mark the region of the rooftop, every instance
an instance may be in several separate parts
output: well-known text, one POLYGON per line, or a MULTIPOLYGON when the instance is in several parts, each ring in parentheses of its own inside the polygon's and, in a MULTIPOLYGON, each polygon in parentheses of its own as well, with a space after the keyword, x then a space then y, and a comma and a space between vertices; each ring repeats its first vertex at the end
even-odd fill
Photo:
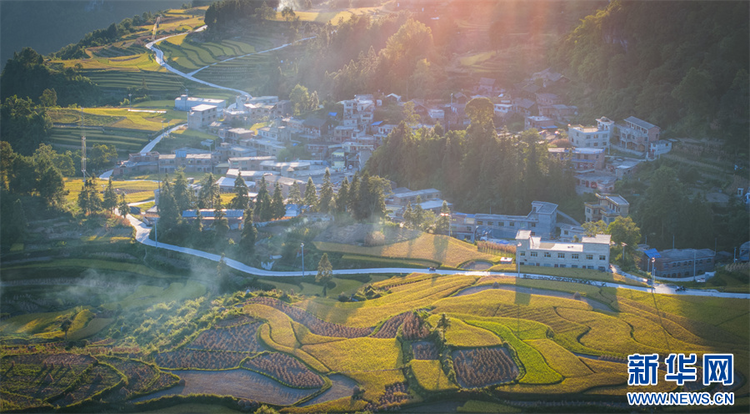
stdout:
POLYGON ((214 105, 205 104, 202 104, 195 106, 190 110, 193 112, 199 112, 211 110, 215 110, 218 108, 214 105))
POLYGON ((625 121, 646 129, 657 128, 657 126, 633 116, 626 118, 625 121))

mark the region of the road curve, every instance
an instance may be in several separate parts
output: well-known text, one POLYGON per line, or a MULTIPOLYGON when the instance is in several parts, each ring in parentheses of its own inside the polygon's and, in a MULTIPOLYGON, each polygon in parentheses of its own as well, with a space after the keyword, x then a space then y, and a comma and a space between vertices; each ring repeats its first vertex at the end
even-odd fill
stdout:
MULTIPOLYGON (((201 84, 215 88, 232 91, 245 96, 252 97, 248 92, 232 88, 230 88, 218 85, 196 78, 195 77, 180 71, 174 68, 164 61, 164 53, 156 47, 156 44, 166 39, 176 36, 183 35, 184 33, 173 35, 160 38, 148 43, 146 47, 155 53, 157 63, 169 71, 182 77, 201 84)), ((194 31, 202 31, 207 26, 203 26, 200 28, 194 31)))
MULTIPOLYGON (((222 256, 198 250, 162 243, 149 239, 151 228, 129 214, 127 218, 136 230, 136 241, 145 245, 187 254, 218 262, 222 256)), ((657 284, 653 292, 661 294, 695 296, 750 299, 750 295, 746 294, 699 290, 693 290, 679 291, 667 285, 657 284)), ((273 271, 252 267, 232 259, 224 258, 227 266, 247 274, 266 277, 287 277, 304 276, 302 271, 273 271)), ((401 274, 418 272, 420 269, 410 268, 368 268, 366 269, 349 269, 333 270, 333 275, 368 274, 401 274)), ((517 277, 516 273, 477 271, 436 270, 432 273, 447 275, 454 274, 460 274, 486 276, 492 275, 513 277, 517 277)), ((610 287, 647 292, 651 292, 652 288, 634 286, 616 283, 595 282, 595 286, 610 287)), ((524 274, 524 278, 533 279, 549 279, 549 275, 524 274)), ((305 272, 304 275, 315 275, 314 270, 305 272)))

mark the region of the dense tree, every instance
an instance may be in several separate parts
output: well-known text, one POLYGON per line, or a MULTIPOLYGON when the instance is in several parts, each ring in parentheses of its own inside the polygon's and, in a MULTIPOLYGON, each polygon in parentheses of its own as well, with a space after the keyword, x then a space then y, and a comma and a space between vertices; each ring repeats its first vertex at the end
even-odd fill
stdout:
POLYGON ((332 266, 328 258, 327 253, 324 253, 321 258, 317 267, 316 282, 323 284, 323 297, 325 297, 327 293, 327 286, 333 275, 332 270, 332 266))
POLYGON ((175 177, 173 187, 173 192, 179 211, 185 211, 193 208, 194 200, 195 196, 188 183, 183 169, 179 169, 175 174, 175 177))
POLYGON ((273 212, 271 208, 271 198, 269 193, 267 189, 267 184, 263 176, 259 184, 258 194, 256 198, 256 202, 255 206, 254 215, 256 217, 262 222, 267 222, 273 218, 273 212))
POLYGON ((245 252, 250 253, 254 252, 254 247, 257 236, 257 230, 255 227, 253 216, 253 209, 247 208, 244 213, 243 222, 243 227, 240 242, 241 247, 243 248, 245 252))
POLYGON ((214 218, 212 223, 212 227, 215 232, 218 243, 223 243, 226 239, 227 232, 229 231, 229 227, 228 220, 222 208, 220 200, 218 197, 215 203, 214 218))
POLYGON ((78 206, 84 214, 88 215, 100 211, 102 207, 102 203, 97 186, 93 178, 89 178, 84 181, 81 191, 78 197, 78 206))
POLYGON ((271 200, 270 209, 272 212, 272 218, 277 219, 284 217, 286 213, 286 209, 283 200, 282 190, 278 181, 274 185, 274 192, 271 200))
POLYGON ((97 171, 112 167, 117 160, 117 151, 114 145, 94 144, 87 154, 87 166, 90 170, 97 171))
POLYGON ((130 209, 125 198, 125 194, 121 194, 119 198, 119 201, 117 206, 118 210, 118 213, 125 219, 130 212, 130 209))
POLYGON ((597 234, 607 234, 607 225, 604 221, 600 220, 595 222, 586 222, 582 224, 582 226, 586 234, 586 236, 593 237, 597 234))
POLYGON ((118 200, 117 194, 114 189, 111 176, 110 177, 107 186, 105 189, 103 198, 102 203, 102 207, 108 212, 110 212, 117 206, 118 200))
POLYGON ((248 192, 248 188, 243 178, 238 174, 234 182, 233 192, 235 195, 228 205, 228 208, 233 209, 239 209, 244 210, 248 208, 250 202, 250 198, 248 192))
POLYGON ((304 204, 308 206, 313 211, 317 211, 318 203, 318 198, 316 188, 313 182, 312 177, 308 177, 308 179, 305 190, 304 199, 304 204))
POLYGON ((39 98, 40 102, 43 107, 53 107, 57 106, 57 96, 56 92, 53 87, 53 89, 45 89, 42 94, 39 98))
POLYGON ((310 97, 307 88, 301 85, 297 84, 292 90, 289 95, 289 98, 293 105, 293 109, 294 115, 299 115, 304 112, 308 111, 310 104, 310 97))
POLYGON ((4 99, 0 109, 0 134, 4 140, 8 141, 16 152, 25 155, 31 155, 35 149, 37 149, 40 143, 47 139, 52 127, 52 121, 43 108, 34 106, 30 98, 20 98, 14 95, 4 99))
POLYGON ((414 226, 414 215, 412 206, 410 200, 406 205, 403 215, 404 224, 409 228, 413 228, 414 226))
POLYGON ((330 178, 330 172, 328 168, 326 168, 323 183, 321 188, 320 197, 318 203, 318 211, 322 212, 327 214, 332 212, 335 208, 333 187, 330 178))
POLYGON ((354 218, 357 207, 359 189, 359 173, 355 172, 354 176, 353 176, 351 184, 348 191, 348 196, 347 209, 354 218))
POLYGON ((199 191, 198 200, 197 202, 198 208, 206 209, 207 208, 214 208, 215 201, 220 194, 220 190, 218 185, 212 173, 208 173, 204 178, 201 183, 201 188, 199 191))
POLYGON ((289 192, 288 199, 288 204, 293 204, 298 205, 298 206, 302 204, 302 197, 299 185, 299 183, 294 183, 291 187, 289 192))
POLYGON ((163 180, 159 190, 159 201, 157 205, 159 216, 158 224, 157 225, 160 230, 167 232, 174 229, 182 220, 182 215, 176 202, 173 191, 168 179, 163 180))
POLYGON ((631 217, 617 217, 616 220, 609 224, 606 232, 612 236, 612 241, 617 244, 624 247, 625 256, 621 258, 620 263, 624 266, 626 266, 634 260, 636 259, 636 253, 641 237, 640 230, 632 219, 631 217))
POLYGON ((343 213, 347 211, 348 200, 349 196, 349 185, 348 178, 344 177, 338 192, 336 196, 335 207, 337 213, 343 213))
POLYGON ((437 219, 435 231, 441 234, 445 234, 449 233, 450 229, 451 219, 451 212, 448 206, 446 201, 444 200, 441 208, 440 217, 437 219))

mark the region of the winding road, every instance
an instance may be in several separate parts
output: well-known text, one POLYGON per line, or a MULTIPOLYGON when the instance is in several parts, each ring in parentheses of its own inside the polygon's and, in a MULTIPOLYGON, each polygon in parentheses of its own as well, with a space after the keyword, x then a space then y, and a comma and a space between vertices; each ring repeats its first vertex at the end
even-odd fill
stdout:
MULTIPOLYGON (((663 284, 656 284, 654 288, 634 286, 624 284, 604 282, 595 282, 594 286, 610 287, 663 294, 693 296, 750 299, 749 294, 719 292, 710 290, 696 290, 690 289, 683 291, 677 291, 675 287, 663 284)), ((187 254, 217 262, 221 260, 222 256, 198 250, 159 242, 149 239, 151 228, 129 214, 128 219, 136 230, 136 241, 145 245, 187 254)), ((303 273, 302 271, 273 271, 251 267, 233 259, 225 258, 225 262, 227 266, 244 273, 257 276, 270 277, 292 277, 316 274, 314 270, 303 273)), ((420 271, 414 268, 367 268, 365 269, 347 269, 333 270, 333 275, 370 274, 405 274, 420 271)), ((477 271, 436 270, 432 273, 447 275, 458 274, 485 276, 493 275, 498 276, 517 277, 516 273, 477 271)), ((533 274, 526 273, 523 278, 547 280, 551 277, 547 275, 533 274)))

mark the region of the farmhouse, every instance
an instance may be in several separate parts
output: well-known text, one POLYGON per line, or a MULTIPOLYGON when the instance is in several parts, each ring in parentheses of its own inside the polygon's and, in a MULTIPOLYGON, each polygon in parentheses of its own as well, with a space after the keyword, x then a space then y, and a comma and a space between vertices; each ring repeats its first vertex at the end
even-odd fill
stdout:
POLYGON ((607 225, 616 220, 617 217, 627 217, 629 212, 629 202, 620 195, 612 194, 603 194, 595 193, 599 201, 590 203, 588 202, 585 203, 585 214, 586 222, 595 222, 600 220, 604 221, 607 225))
POLYGON ((207 126, 213 122, 218 120, 218 111, 217 106, 205 104, 194 106, 188 113, 188 128, 193 129, 200 129, 207 126))
POLYGON ((541 237, 533 237, 530 230, 521 230, 516 234, 518 263, 522 265, 539 266, 562 268, 578 268, 595 269, 601 271, 607 271, 609 267, 611 235, 598 234, 594 237, 583 237, 581 243, 564 243, 552 241, 542 241, 541 237))
POLYGON ((219 111, 223 110, 226 106, 226 101, 219 99, 202 98, 196 97, 187 97, 189 96, 184 94, 179 97, 175 99, 175 110, 188 111, 193 108, 199 105, 211 105, 216 107, 219 111))
MULTIPOLYGON (((221 209, 227 219, 231 230, 241 229, 243 220, 244 211, 240 209, 221 209)), ((206 230, 210 230, 214 220, 215 220, 215 210, 211 209, 200 209, 201 222, 205 227, 206 230)), ((188 221, 191 222, 197 219, 197 210, 193 209, 194 210, 184 210, 181 216, 188 221)))
POLYGON ((473 241, 476 237, 485 236, 498 239, 513 238, 519 230, 528 230, 535 234, 540 234, 546 237, 554 237, 557 223, 557 205, 552 203, 537 201, 533 201, 532 210, 526 215, 478 214, 452 213, 451 230, 457 237, 469 239, 473 241))
POLYGON ((608 148, 612 134, 612 127, 614 122, 605 117, 597 119, 597 126, 569 125, 568 132, 569 139, 573 146, 577 147, 596 148, 608 148))
POLYGON ((643 259, 640 265, 641 269, 647 272, 653 270, 655 276, 676 278, 683 277, 692 277, 714 270, 715 260, 715 251, 708 249, 670 249, 659 252, 655 249, 640 250, 643 259))

